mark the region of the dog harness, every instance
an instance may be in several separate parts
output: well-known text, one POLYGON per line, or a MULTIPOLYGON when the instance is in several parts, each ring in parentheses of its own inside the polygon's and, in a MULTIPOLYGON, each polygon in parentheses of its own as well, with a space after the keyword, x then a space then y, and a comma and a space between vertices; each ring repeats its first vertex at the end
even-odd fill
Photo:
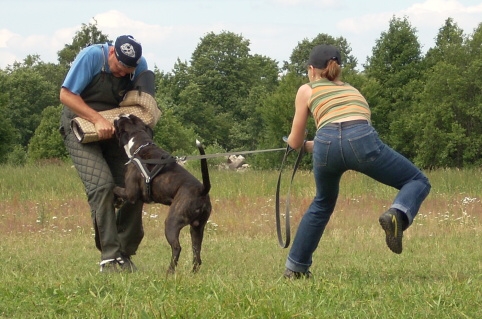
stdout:
POLYGON ((140 158, 138 154, 141 149, 147 146, 156 144, 149 142, 140 146, 139 146, 129 159, 129 161, 124 165, 128 165, 131 162, 135 164, 140 171, 142 176, 144 177, 148 195, 150 200, 152 201, 151 187, 151 183, 152 179, 160 173, 160 172, 167 164, 177 162, 176 158, 172 156, 167 157, 163 158, 145 159, 140 158), (148 169, 147 165, 155 165, 152 170, 148 169))

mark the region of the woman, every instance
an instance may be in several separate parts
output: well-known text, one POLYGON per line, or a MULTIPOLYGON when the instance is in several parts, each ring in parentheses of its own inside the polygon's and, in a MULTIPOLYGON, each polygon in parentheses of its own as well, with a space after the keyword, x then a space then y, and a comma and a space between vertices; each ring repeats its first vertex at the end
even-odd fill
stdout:
POLYGON ((419 210, 421 204, 428 194, 431 186, 426 176, 407 159, 384 144, 379 138, 377 133, 370 123, 371 112, 365 99, 358 90, 340 80, 341 70, 341 55, 336 47, 329 45, 319 45, 313 48, 307 63, 309 83, 302 85, 298 90, 295 101, 295 113, 288 141, 289 146, 296 149, 303 148, 306 124, 310 113, 314 118, 317 128, 315 139, 305 143, 306 150, 313 153, 313 170, 316 186, 316 196, 301 220, 286 262, 285 277, 294 279, 311 277, 309 269, 312 263, 312 256, 319 242, 336 204, 341 176, 348 170, 358 171, 382 183, 393 187, 399 190, 390 208, 380 216, 379 223, 385 232, 388 248, 399 255, 402 251, 402 241, 403 233, 412 223, 419 210))

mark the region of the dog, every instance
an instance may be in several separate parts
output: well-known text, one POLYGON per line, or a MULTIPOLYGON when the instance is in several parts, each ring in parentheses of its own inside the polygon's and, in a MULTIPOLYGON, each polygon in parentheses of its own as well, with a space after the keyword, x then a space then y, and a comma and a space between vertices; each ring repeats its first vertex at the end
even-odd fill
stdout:
MULTIPOLYGON (((115 186, 114 194, 119 198, 133 203, 139 199, 146 203, 154 202, 170 206, 168 214, 165 220, 165 235, 172 251, 172 257, 167 273, 174 273, 178 262, 181 251, 179 236, 181 229, 189 224, 193 254, 193 272, 197 272, 201 264, 201 249, 205 226, 210 216, 212 208, 209 193, 211 187, 207 162, 205 158, 201 160, 202 183, 184 168, 166 151, 154 144, 148 127, 136 116, 123 114, 114 119, 115 134, 119 142, 120 147, 124 148, 130 160, 127 165, 125 176, 125 188, 115 186), (151 180, 148 176, 153 170, 157 170, 151 180)), ((201 155, 206 155, 202 146, 197 140, 197 146, 201 155)))

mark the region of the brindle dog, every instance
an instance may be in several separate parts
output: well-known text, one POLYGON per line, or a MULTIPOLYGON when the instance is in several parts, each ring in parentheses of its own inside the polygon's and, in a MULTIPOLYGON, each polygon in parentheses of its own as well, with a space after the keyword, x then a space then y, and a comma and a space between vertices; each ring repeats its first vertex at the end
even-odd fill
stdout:
MULTIPOLYGON (((208 193, 211 188, 206 158, 201 160, 202 183, 190 173, 176 162, 174 158, 167 152, 154 144, 147 126, 136 115, 120 115, 114 121, 115 130, 120 146, 124 148, 130 160, 127 166, 125 177, 125 188, 115 186, 114 193, 120 198, 133 202, 139 199, 146 203, 153 202, 170 206, 165 222, 165 236, 172 249, 172 256, 168 272, 173 274, 178 262, 181 250, 179 239, 180 230, 190 224, 190 230, 193 253, 193 272, 196 272, 201 264, 201 251, 204 229, 210 215, 212 207, 208 193), (161 167, 160 171, 150 181, 150 185, 146 180, 145 175, 157 167, 161 167), (137 163, 144 162, 145 173, 141 174, 141 169, 133 160, 137 158, 137 163)), ((205 154, 201 144, 196 142, 201 155, 205 154)))

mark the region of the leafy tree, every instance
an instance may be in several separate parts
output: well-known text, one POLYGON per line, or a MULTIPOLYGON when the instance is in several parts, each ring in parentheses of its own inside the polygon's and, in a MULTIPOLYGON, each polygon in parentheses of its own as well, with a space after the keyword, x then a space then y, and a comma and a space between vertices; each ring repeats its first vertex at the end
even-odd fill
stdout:
POLYGON ((457 61, 462 62, 461 59, 465 54, 461 56, 459 55, 463 46, 465 41, 465 37, 462 29, 456 24, 452 18, 445 19, 444 25, 440 28, 436 37, 435 46, 429 49, 424 59, 427 68, 431 68, 438 62, 448 59, 452 60, 453 63, 457 61))
MULTIPOLYGON (((22 162, 18 160, 24 157, 31 138, 41 122, 41 114, 48 105, 58 105, 58 96, 60 87, 68 67, 78 52, 90 42, 95 41, 105 42, 107 38, 97 28, 96 24, 83 25, 81 30, 75 36, 71 45, 66 45, 64 49, 59 52, 59 65, 48 63, 43 63, 38 55, 28 55, 23 62, 16 62, 11 66, 7 67, 3 73, 0 82, 0 88, 3 93, 1 100, 1 113, 6 115, 1 129, 6 131, 1 135, 10 141, 1 144, 14 150, 13 145, 17 145, 15 155, 10 156, 13 162, 22 162)), ((45 152, 56 152, 55 148, 41 152, 34 147, 38 144, 38 139, 31 144, 35 151, 29 152, 35 158, 45 156, 45 152)), ((53 131, 58 128, 58 116, 47 122, 53 131)), ((0 156, 0 161, 8 156, 0 156)), ((45 126, 40 129, 45 130, 45 126)))
POLYGON ((246 140, 254 121, 245 121, 255 113, 256 109, 255 105, 249 101, 253 89, 260 93, 260 87, 270 91, 277 86, 278 69, 275 61, 263 56, 250 54, 249 41, 240 36, 230 32, 223 32, 219 34, 209 33, 203 38, 193 53, 190 66, 179 61, 176 65, 174 76, 166 79, 167 83, 163 88, 172 88, 171 92, 179 92, 171 99, 175 117, 179 117, 184 124, 191 128, 209 144, 219 144, 221 148, 230 149, 241 147, 242 142, 246 140))
POLYGON ((412 128, 418 133, 414 136, 414 147, 416 154, 414 160, 419 166, 429 168, 463 166, 464 150, 467 144, 466 131, 461 122, 465 118, 464 113, 467 106, 465 102, 467 95, 466 87, 467 83, 466 74, 468 58, 464 44, 464 37, 463 32, 450 18, 445 21, 444 26, 439 29, 435 47, 428 50, 424 62, 428 68, 423 78, 423 90, 420 95, 420 102, 415 106, 414 111, 418 116, 414 119, 412 128))
MULTIPOLYGON (((12 151, 15 145, 15 141, 19 140, 18 136, 18 132, 13 125, 9 116, 7 107, 8 105, 8 93, 0 93, 0 163, 4 163, 7 159, 8 153, 12 151)), ((0 82, 6 78, 5 74, 0 71, 0 82)), ((1 83, 0 87, 2 87, 1 83)))
POLYGON ((104 43, 109 41, 108 36, 104 34, 98 29, 96 20, 94 20, 94 23, 82 24, 81 30, 77 31, 75 35, 71 44, 66 44, 63 49, 57 52, 59 64, 67 70, 70 66, 79 52, 84 48, 89 45, 99 43, 104 43))
POLYGON ((306 76, 307 72, 307 68, 306 63, 311 51, 314 46, 323 44, 332 45, 339 49, 342 57, 343 73, 345 77, 354 72, 357 65, 357 60, 351 53, 352 50, 345 38, 341 37, 335 38, 325 33, 321 33, 311 40, 305 38, 295 47, 290 57, 290 62, 285 61, 284 63, 283 70, 296 73, 301 76, 306 76))
POLYGON ((67 159, 68 154, 63 143, 61 135, 59 132, 59 120, 62 108, 60 104, 59 106, 49 106, 42 111, 41 121, 29 143, 27 152, 28 160, 34 162, 43 159, 67 159))
POLYGON ((158 145, 167 151, 175 155, 183 155, 190 154, 195 148, 195 141, 197 137, 192 128, 185 127, 174 114, 172 109, 165 109, 159 121, 154 130, 154 139, 158 145))
POLYGON ((465 120, 460 124, 466 129, 468 144, 464 152, 464 163, 482 165, 482 128, 480 124, 482 121, 482 39, 482 22, 474 31, 470 38, 468 39, 466 48, 469 56, 465 71, 465 79, 468 83, 464 88, 465 98, 466 104, 464 110, 466 113, 465 120))
POLYGON ((7 155, 6 164, 13 166, 22 166, 26 164, 27 160, 27 155, 26 151, 24 147, 18 144, 14 144, 13 148, 7 155))
POLYGON ((58 94, 67 72, 65 68, 58 64, 48 63, 40 62, 36 65, 32 67, 43 77, 45 81, 49 82, 57 92, 54 94, 58 94))
POLYGON ((369 86, 363 91, 371 107, 373 124, 383 139, 396 149, 409 157, 414 157, 412 141, 416 132, 407 128, 406 123, 411 121, 411 117, 418 116, 413 113, 412 106, 417 103, 416 98, 422 87, 418 81, 423 74, 421 48, 416 35, 416 29, 412 27, 406 17, 402 19, 393 17, 390 21, 388 31, 382 33, 373 50, 373 55, 366 60, 365 72, 369 80, 365 83, 369 86))
POLYGON ((38 60, 38 56, 28 56, 23 63, 15 63, 12 67, 7 69, 7 77, 0 85, 3 92, 8 92, 8 99, 6 108, 8 117, 15 128, 19 133, 17 143, 24 147, 26 147, 35 130, 40 122, 40 115, 43 109, 49 105, 54 105, 58 103, 58 88, 53 83, 48 81, 43 74, 38 71, 42 62, 38 60))
POLYGON ((155 72, 157 81, 156 92, 157 95, 162 95, 162 98, 169 101, 167 107, 175 108, 180 102, 179 97, 182 91, 186 89, 191 82, 190 68, 186 62, 182 62, 178 59, 173 68, 173 73, 168 73, 166 74, 158 72, 155 72))
POLYGON ((231 150, 253 150, 257 149, 259 141, 264 129, 264 123, 260 111, 262 101, 266 99, 268 90, 265 86, 259 85, 251 89, 248 95, 245 99, 240 99, 237 110, 236 110, 238 118, 245 118, 241 121, 235 121, 231 123, 230 133, 231 141, 231 150))
POLYGON ((275 61, 259 55, 254 55, 247 63, 245 72, 251 73, 251 82, 249 90, 245 96, 240 96, 231 113, 234 121, 232 121, 229 133, 230 149, 256 149, 261 135, 264 128, 264 124, 259 109, 260 106, 269 93, 273 92, 278 87, 278 69, 275 61))
MULTIPOLYGON (((287 146, 282 140, 282 137, 288 135, 291 129, 291 125, 294 113, 294 102, 297 90, 302 84, 307 82, 304 78, 293 72, 288 72, 281 80, 277 90, 264 99, 258 109, 264 124, 262 137, 259 144, 259 149, 267 149, 287 146)), ((263 154, 256 157, 256 163, 258 167, 265 168, 274 168, 278 166, 284 154, 276 152, 263 154)), ((315 130, 314 125, 308 125, 308 129, 313 133, 315 130)))
POLYGON ((179 117, 185 126, 192 129, 202 140, 206 141, 206 145, 217 143, 220 136, 227 136, 229 133, 229 129, 230 121, 226 119, 226 113, 220 113, 216 111, 216 109, 210 102, 203 99, 201 87, 197 83, 192 83, 179 95, 180 103, 175 109, 175 115, 179 117))
POLYGON ((437 36, 436 46, 428 51, 426 61, 430 68, 425 79, 425 88, 421 96, 421 101, 418 107, 419 121, 418 125, 422 128, 421 133, 415 139, 415 144, 418 150, 416 160, 421 165, 425 167, 462 167, 482 164, 482 129, 480 125, 482 118, 482 81, 480 75, 482 71, 482 57, 480 48, 482 37, 482 30, 480 25, 470 37, 466 37, 458 26, 449 17, 437 36))
POLYGON ((195 82, 201 89, 201 94, 205 101, 209 101, 219 112, 229 112, 228 106, 230 106, 237 101, 237 97, 247 94, 251 77, 247 72, 243 72, 246 67, 246 63, 249 56, 249 41, 240 36, 230 32, 223 32, 218 35, 211 32, 204 37, 194 51, 192 55, 191 64, 191 74, 195 82))

